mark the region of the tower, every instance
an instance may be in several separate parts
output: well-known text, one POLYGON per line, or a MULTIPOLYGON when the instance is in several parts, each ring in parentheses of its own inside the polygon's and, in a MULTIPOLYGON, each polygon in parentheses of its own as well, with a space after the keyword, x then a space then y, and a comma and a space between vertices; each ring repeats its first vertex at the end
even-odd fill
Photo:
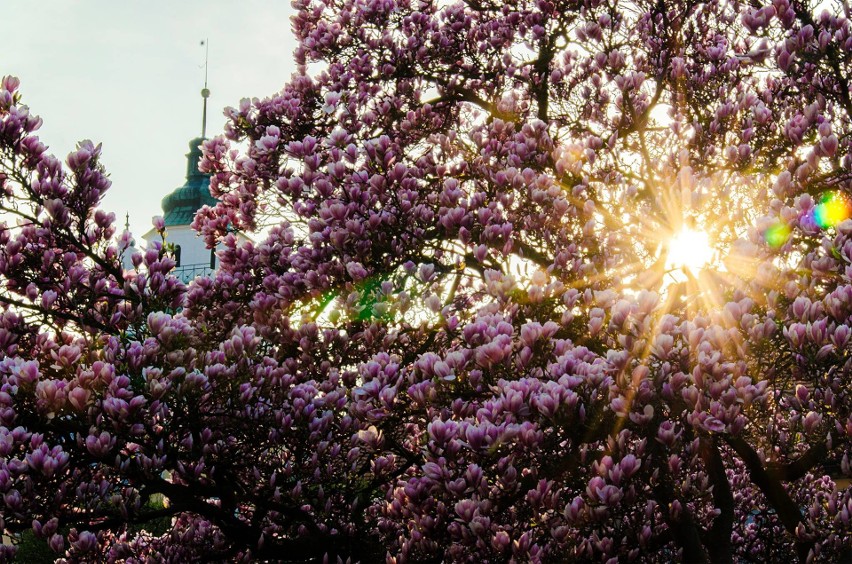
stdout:
MULTIPOLYGON (((215 205, 217 200, 210 195, 209 188, 210 181, 209 176, 198 171, 198 162, 201 156, 200 146, 205 138, 199 137, 190 141, 187 157, 187 170, 185 183, 163 198, 161 203, 166 230, 166 242, 174 245, 174 257, 177 262, 174 273, 186 283, 199 275, 203 276, 211 274, 216 268, 216 260, 215 249, 208 249, 203 240, 190 226, 196 213, 203 205, 215 205)), ((160 238, 157 231, 153 229, 142 236, 148 244, 160 238)))
MULTIPOLYGON (((207 62, 205 59, 205 83, 201 93, 203 100, 202 127, 202 135, 189 141, 185 183, 166 196, 161 203, 166 230, 166 242, 174 245, 174 257, 177 263, 173 272, 186 283, 198 276, 205 276, 214 272, 217 266, 215 249, 208 249, 203 240, 190 226, 197 211, 204 205, 214 206, 217 202, 209 193, 210 176, 199 171, 198 164, 201 157, 201 145, 206 137, 206 124, 207 102, 210 92, 207 86, 207 62)), ((160 239, 157 230, 152 229, 142 237, 148 244, 160 239)))

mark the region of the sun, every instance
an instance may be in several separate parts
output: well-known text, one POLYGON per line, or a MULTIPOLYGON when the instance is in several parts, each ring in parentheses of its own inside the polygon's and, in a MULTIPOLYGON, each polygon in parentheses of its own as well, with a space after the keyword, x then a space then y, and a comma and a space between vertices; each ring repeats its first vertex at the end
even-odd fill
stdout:
POLYGON ((712 261, 713 255, 713 250, 710 244, 709 235, 705 232, 684 228, 670 239, 668 243, 667 269, 688 270, 692 272, 699 271, 712 261))

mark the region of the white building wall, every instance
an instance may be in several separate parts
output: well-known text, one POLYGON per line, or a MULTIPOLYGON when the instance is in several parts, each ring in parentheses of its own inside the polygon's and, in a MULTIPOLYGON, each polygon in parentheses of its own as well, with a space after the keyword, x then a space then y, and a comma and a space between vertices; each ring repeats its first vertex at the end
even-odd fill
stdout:
MULTIPOLYGON (((207 248, 203 239, 188 225, 175 225, 166 227, 166 243, 180 247, 179 263, 173 271, 183 282, 188 282, 198 276, 206 276, 212 274, 218 266, 218 257, 215 258, 215 262, 211 262, 211 249, 207 248)), ((151 230, 143 236, 148 245, 153 241, 160 241, 157 231, 151 230)), ((222 245, 218 244, 217 251, 222 245)))

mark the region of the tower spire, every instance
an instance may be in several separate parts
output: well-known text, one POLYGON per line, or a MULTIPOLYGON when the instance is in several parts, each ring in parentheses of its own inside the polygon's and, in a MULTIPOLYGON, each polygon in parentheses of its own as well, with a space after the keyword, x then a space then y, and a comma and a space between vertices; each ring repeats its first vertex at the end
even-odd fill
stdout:
POLYGON ((202 138, 206 138, 207 107, 207 100, 210 95, 210 91, 208 88, 208 72, 209 50, 209 39, 202 40, 200 44, 205 46, 205 61, 204 65, 205 71, 205 75, 204 86, 201 92, 203 100, 202 133, 202 138))

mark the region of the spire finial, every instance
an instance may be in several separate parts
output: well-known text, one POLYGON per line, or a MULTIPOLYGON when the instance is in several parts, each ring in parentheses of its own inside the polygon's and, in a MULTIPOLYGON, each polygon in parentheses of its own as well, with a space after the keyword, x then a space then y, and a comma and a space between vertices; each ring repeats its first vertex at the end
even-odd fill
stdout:
POLYGON ((210 91, 207 86, 208 78, 209 43, 209 39, 201 40, 201 45, 205 47, 205 64, 204 62, 205 74, 204 87, 201 92, 203 100, 202 134, 202 138, 206 138, 207 105, 207 100, 210 95, 210 91))
POLYGON ((126 214, 126 217, 125 230, 128 231, 130 230, 129 219, 129 210, 126 214))

